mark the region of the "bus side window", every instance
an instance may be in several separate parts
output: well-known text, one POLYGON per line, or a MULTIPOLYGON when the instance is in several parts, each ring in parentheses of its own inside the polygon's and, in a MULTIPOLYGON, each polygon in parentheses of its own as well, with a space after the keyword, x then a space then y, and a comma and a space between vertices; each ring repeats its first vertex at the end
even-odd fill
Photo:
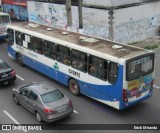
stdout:
POLYGON ((118 76, 118 64, 111 62, 109 63, 109 67, 108 71, 109 69, 108 74, 108 80, 111 84, 115 84, 117 80, 118 76))
POLYGON ((91 56, 89 56, 89 60, 88 71, 89 69, 88 73, 93 76, 97 78, 101 79, 105 81, 107 81, 107 76, 108 62, 105 60, 97 57, 91 56))
POLYGON ((87 70, 87 54, 84 53, 79 51, 73 50, 72 50, 71 54, 72 52, 71 56, 72 54, 71 59, 71 63, 72 67, 81 71, 86 72, 87 70))
POLYGON ((41 40, 42 41, 41 39, 36 37, 32 37, 31 40, 31 42, 29 46, 29 49, 32 50, 37 53, 42 54, 43 54, 43 49, 39 49, 39 46, 43 45, 42 44, 41 40))
POLYGON ((15 31, 16 44, 20 46, 22 46, 22 43, 23 41, 21 32, 15 31))
POLYGON ((52 59, 55 59, 56 57, 56 51, 55 44, 51 42, 47 41, 44 41, 44 56, 48 57, 52 59))
POLYGON ((8 45, 11 46, 14 44, 14 31, 11 29, 7 29, 7 32, 8 36, 7 34, 8 45))
POLYGON ((68 48, 64 46, 57 45, 57 61, 58 61, 66 65, 70 65, 70 52, 69 48, 68 48))

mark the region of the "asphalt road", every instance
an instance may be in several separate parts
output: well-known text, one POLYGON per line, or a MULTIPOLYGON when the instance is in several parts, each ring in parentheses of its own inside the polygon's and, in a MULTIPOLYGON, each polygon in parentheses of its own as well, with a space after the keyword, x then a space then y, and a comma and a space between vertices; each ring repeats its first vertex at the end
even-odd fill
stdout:
MULTIPOLYGON (((33 82, 47 82, 58 88, 69 97, 70 97, 73 103, 74 109, 74 113, 70 116, 52 124, 136 124, 160 124, 160 103, 159 105, 160 97, 160 88, 157 86, 160 86, 160 70, 159 66, 160 58, 160 49, 155 49, 156 53, 155 68, 156 69, 155 76, 155 86, 153 96, 149 99, 142 102, 136 105, 121 111, 119 111, 82 95, 78 96, 78 97, 73 95, 69 92, 68 88, 49 78, 26 66, 22 67, 17 64, 16 61, 10 58, 7 53, 7 45, 5 41, 0 40, 0 58, 4 60, 15 70, 17 75, 17 79, 14 84, 0 87, 0 124, 39 124, 34 115, 21 106, 17 106, 14 102, 12 96, 12 89, 17 87, 21 85, 33 82)), ((107 131, 93 130, 84 130, 80 131, 76 131, 81 133, 105 132, 107 131)), ((75 131, 55 130, 54 129, 54 133, 64 132, 67 133, 75 132, 75 131)), ((9 131, 0 131, 0 133, 9 133, 9 131)), ((53 131, 40 131, 49 133, 53 131)), ((129 131, 132 132, 139 132, 139 130, 135 131, 129 131)), ((128 132, 126 131, 117 131, 120 132, 128 132)), ((48 124, 45 123, 47 128, 48 124)), ((115 132, 110 130, 109 132, 115 132)))

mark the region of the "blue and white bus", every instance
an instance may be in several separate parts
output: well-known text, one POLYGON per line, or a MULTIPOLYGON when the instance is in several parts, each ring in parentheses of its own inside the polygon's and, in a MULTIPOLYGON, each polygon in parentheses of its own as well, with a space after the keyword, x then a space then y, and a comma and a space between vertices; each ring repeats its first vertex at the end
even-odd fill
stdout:
POLYGON ((85 95, 96 100, 120 110, 137 103, 148 98, 152 95, 153 90, 154 70, 154 52, 131 46, 130 46, 115 42, 98 38, 92 37, 55 28, 51 28, 37 24, 26 22, 20 23, 14 23, 7 26, 8 38, 8 52, 9 56, 17 60, 20 65, 26 65, 36 70, 61 83, 67 86, 74 95, 79 95, 80 93, 85 95))
POLYGON ((6 30, 7 23, 8 25, 11 21, 10 20, 10 15, 7 13, 0 12, 0 39, 4 39, 6 37, 7 33, 7 28, 6 30))

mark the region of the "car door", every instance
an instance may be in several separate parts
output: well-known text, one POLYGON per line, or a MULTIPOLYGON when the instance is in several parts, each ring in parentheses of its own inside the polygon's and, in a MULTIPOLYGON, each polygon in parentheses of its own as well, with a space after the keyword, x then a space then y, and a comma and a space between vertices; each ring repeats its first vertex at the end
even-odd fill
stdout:
POLYGON ((20 92, 19 96, 18 97, 20 104, 26 108, 27 108, 27 102, 30 91, 28 88, 25 87, 21 89, 20 92))
POLYGON ((27 102, 27 107, 30 111, 34 113, 35 111, 35 107, 38 107, 36 106, 37 102, 38 94, 35 94, 37 93, 31 90, 29 94, 29 96, 26 102, 27 102))

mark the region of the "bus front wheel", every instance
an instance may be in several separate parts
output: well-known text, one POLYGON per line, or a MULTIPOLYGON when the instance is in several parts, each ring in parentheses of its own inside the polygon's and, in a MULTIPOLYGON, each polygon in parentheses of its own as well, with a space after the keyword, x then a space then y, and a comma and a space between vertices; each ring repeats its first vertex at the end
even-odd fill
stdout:
POLYGON ((69 88, 72 93, 73 94, 77 96, 80 94, 80 89, 78 83, 73 79, 72 78, 69 82, 69 88))
POLYGON ((22 57, 19 53, 17 56, 17 60, 20 65, 23 66, 24 65, 22 57))

